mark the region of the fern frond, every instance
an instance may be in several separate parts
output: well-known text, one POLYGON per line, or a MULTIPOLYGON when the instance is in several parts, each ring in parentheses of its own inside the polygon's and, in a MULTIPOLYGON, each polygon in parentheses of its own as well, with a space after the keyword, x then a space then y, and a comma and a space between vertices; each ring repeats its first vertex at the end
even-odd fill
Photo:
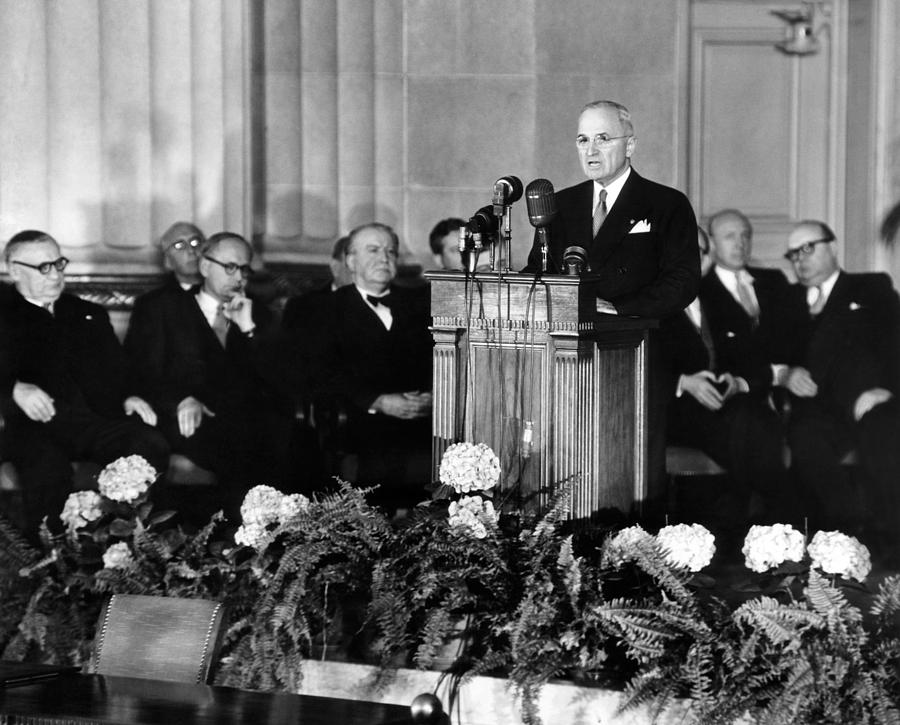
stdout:
POLYGON ((824 628, 826 621, 822 614, 793 606, 783 605, 775 599, 763 596, 742 605, 733 614, 735 622, 760 629, 775 643, 785 644, 794 649, 799 648, 801 635, 809 628, 824 628))

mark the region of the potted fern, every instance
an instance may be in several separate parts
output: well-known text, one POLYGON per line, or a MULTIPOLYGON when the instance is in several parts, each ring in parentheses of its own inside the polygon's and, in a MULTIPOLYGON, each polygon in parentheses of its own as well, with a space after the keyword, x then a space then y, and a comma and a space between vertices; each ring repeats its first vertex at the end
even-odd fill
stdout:
POLYGON ((252 689, 296 691, 302 679, 302 660, 337 642, 346 645, 347 620, 352 608, 367 598, 376 558, 390 534, 390 525, 384 515, 365 501, 366 491, 342 482, 338 491, 310 499, 299 494, 285 495, 268 486, 257 486, 248 492, 241 509, 243 523, 234 536, 259 586, 259 598, 228 630, 224 645, 226 653, 218 683, 252 689))
POLYGON ((408 521, 399 527, 375 568, 367 620, 374 632, 373 651, 382 668, 391 668, 408 652, 417 668, 457 669, 477 654, 470 647, 476 644, 483 652, 498 635, 515 590, 508 564, 507 541, 501 534, 489 492, 499 480, 500 470, 498 456, 485 444, 459 443, 448 447, 440 466, 441 485, 431 503, 417 507, 408 521))

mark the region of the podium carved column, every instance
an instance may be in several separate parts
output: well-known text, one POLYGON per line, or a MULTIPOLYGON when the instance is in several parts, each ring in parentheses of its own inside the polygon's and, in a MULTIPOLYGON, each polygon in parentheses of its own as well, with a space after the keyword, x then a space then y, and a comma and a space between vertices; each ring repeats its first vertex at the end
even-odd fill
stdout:
POLYGON ((477 274, 467 279, 462 272, 429 272, 432 289, 432 317, 434 342, 434 476, 445 448, 460 439, 487 443, 500 455, 503 472, 498 497, 506 509, 533 515, 545 509, 556 487, 563 481, 574 480, 572 518, 587 521, 602 517, 608 509, 630 512, 646 494, 646 353, 649 331, 656 322, 598 316, 589 280, 554 276, 537 280, 527 274, 477 274))

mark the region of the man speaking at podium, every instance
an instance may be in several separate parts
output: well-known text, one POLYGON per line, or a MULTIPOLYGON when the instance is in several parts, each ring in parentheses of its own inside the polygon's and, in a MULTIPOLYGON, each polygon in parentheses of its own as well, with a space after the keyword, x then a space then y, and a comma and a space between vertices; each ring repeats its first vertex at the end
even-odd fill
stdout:
MULTIPOLYGON (((687 198, 681 192, 643 178, 630 165, 636 142, 630 113, 625 107, 612 101, 602 100, 587 104, 579 116, 576 145, 582 168, 588 180, 556 193, 557 214, 549 227, 548 274, 562 274, 564 250, 571 246, 584 247, 590 272, 597 280, 598 312, 630 316, 665 318, 682 310, 696 297, 700 273, 695 214, 687 198)), ((541 246, 537 235, 524 272, 536 273, 541 270, 541 246)))

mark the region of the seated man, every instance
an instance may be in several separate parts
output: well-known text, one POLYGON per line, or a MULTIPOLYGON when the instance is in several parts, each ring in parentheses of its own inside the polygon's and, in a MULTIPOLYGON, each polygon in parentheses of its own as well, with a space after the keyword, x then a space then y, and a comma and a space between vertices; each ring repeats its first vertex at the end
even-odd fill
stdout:
POLYGON ((199 270, 204 283, 191 294, 173 294, 161 299, 148 313, 154 317, 140 327, 129 328, 125 343, 146 395, 159 410, 161 427, 175 451, 184 454, 198 465, 216 472, 220 485, 213 501, 198 502, 197 492, 176 496, 170 504, 182 510, 186 518, 204 518, 220 507, 235 521, 244 494, 253 484, 264 483, 283 488, 289 484, 286 466, 289 445, 290 411, 278 397, 269 378, 267 338, 273 332, 272 316, 264 306, 254 303, 244 292, 251 271, 252 247, 237 233, 221 232, 210 237, 201 251, 199 270))
POLYGON ((163 256, 164 267, 172 273, 163 288, 176 286, 183 291, 187 291, 202 282, 199 270, 199 260, 200 252, 206 240, 202 231, 195 224, 188 222, 180 221, 174 223, 164 232, 159 241, 159 246, 163 256))
POLYGON ((429 235, 429 246, 439 269, 462 269, 461 256, 459 250, 459 229, 465 225, 465 220, 458 218, 447 218, 440 221, 434 226, 429 235))
POLYGON ((897 398, 900 363, 900 301, 888 275, 881 273, 847 273, 839 268, 835 233, 821 221, 802 221, 790 234, 786 256, 794 267, 799 283, 792 288, 782 336, 782 363, 776 370, 777 383, 789 391, 791 403, 789 437, 793 464, 804 496, 811 505, 811 528, 857 529, 865 525, 864 512, 841 459, 855 448, 868 483, 865 494, 874 516, 867 528, 881 537, 885 555, 896 557, 900 533, 900 504, 896 479, 900 469, 900 432, 897 398))
POLYGON ((154 428, 157 418, 153 408, 130 389, 125 356, 104 308, 64 292, 66 259, 51 235, 30 229, 16 234, 6 246, 5 259, 15 290, 2 305, 4 339, 0 343, 4 381, 5 455, 15 466, 21 479, 26 533, 33 536, 42 517, 49 516, 53 525, 71 489, 71 460, 89 460, 104 465, 124 455, 140 454, 160 472, 166 471, 169 448, 162 434, 154 428))
MULTIPOLYGON (((162 285, 139 296, 135 301, 129 320, 128 335, 133 339, 158 339, 162 333, 151 329, 153 325, 161 324, 164 318, 160 311, 171 304, 171 298, 192 294, 191 290, 203 281, 199 271, 199 260, 200 250, 205 241, 205 237, 199 228, 188 222, 176 222, 168 228, 160 238, 159 243, 165 266, 171 273, 162 285)), ((146 381, 139 381, 143 386, 146 381)))
MULTIPOLYGON (((732 510, 723 526, 738 532, 746 531, 748 507, 752 493, 759 497, 761 507, 751 512, 752 519, 768 523, 796 521, 797 502, 789 483, 783 457, 783 432, 777 415, 768 402, 771 376, 765 353, 750 335, 750 326, 715 327, 709 299, 702 293, 683 313, 662 321, 660 327, 662 355, 672 393, 668 406, 667 441, 672 445, 685 445, 701 449, 727 470, 733 488, 727 492, 728 504, 732 510)), ((704 230, 697 228, 702 272, 701 291, 712 274, 713 254, 704 230)))
POLYGON ((769 342, 764 338, 771 333, 774 318, 781 314, 788 287, 787 277, 779 270, 748 266, 751 258, 753 229, 748 218, 737 209, 725 209, 710 216, 708 227, 715 259, 715 264, 711 274, 705 275, 701 283, 700 293, 708 307, 712 326, 728 330, 734 334, 722 339, 722 343, 739 348, 729 354, 736 358, 741 356, 740 347, 748 345, 768 347, 769 342))
POLYGON ((405 508, 427 497, 423 486, 430 482, 431 413, 431 345, 429 303, 426 288, 403 288, 392 284, 397 274, 398 238, 390 227, 373 222, 351 231, 346 261, 354 283, 334 292, 316 331, 309 341, 313 344, 313 379, 324 401, 346 406, 348 417, 348 449, 358 455, 358 471, 344 470, 345 476, 362 485, 381 484, 376 499, 388 509, 405 508))

